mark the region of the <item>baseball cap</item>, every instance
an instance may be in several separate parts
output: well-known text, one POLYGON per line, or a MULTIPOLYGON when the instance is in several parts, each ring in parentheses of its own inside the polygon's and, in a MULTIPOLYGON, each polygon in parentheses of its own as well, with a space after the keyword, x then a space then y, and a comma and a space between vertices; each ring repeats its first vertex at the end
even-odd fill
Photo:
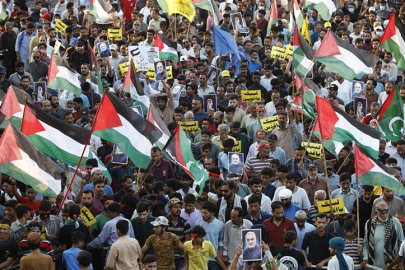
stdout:
POLYGON ((180 58, 180 62, 188 61, 187 60, 187 56, 181 56, 180 58))
POLYGON ((330 22, 326 22, 324 25, 325 28, 332 27, 330 22))
POLYGON ((49 13, 45 13, 44 15, 40 17, 42 19, 46 19, 51 20, 52 18, 52 14, 49 13))
POLYGON ((279 193, 279 198, 282 199, 287 199, 291 197, 292 197, 292 191, 286 188, 282 190, 279 193))
POLYGON ((326 163, 326 167, 329 168, 333 168, 333 165, 331 161, 327 160, 326 163))
POLYGON ((110 44, 110 50, 117 50, 117 45, 115 44, 110 44))
POLYGON ((168 203, 168 206, 169 208, 174 205, 178 203, 183 204, 183 202, 177 198, 175 197, 171 199, 170 199, 168 203))
POLYGON ((308 169, 317 168, 317 165, 315 163, 311 163, 308 165, 308 169))
POLYGON ((107 80, 103 80, 102 83, 103 88, 106 87, 110 86, 110 84, 107 80))
POLYGON ((186 78, 183 74, 179 74, 177 77, 178 82, 179 81, 183 81, 187 79, 186 78))
POLYGON ((84 118, 88 117, 89 113, 89 108, 87 107, 82 107, 80 110, 80 112, 82 116, 82 118, 84 118))
POLYGON ((335 84, 331 84, 328 88, 332 91, 337 91, 338 90, 338 86, 335 84))
POLYGON ((72 37, 70 42, 69 45, 69 46, 73 46, 78 42, 78 38, 72 37))
POLYGON ((223 72, 222 70, 221 77, 229 77, 230 75, 229 71, 228 70, 224 70, 223 72))
POLYGON ((269 137, 268 135, 267 140, 273 142, 278 140, 278 139, 277 135, 273 134, 269 134, 269 137))
POLYGON ((169 226, 169 223, 167 218, 163 216, 160 216, 156 218, 155 221, 154 221, 150 223, 154 226, 169 226))

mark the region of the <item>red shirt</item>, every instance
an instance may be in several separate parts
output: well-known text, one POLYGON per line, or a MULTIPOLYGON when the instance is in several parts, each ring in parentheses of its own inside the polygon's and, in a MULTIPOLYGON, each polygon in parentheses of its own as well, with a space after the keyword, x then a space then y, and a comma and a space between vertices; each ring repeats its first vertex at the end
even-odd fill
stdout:
POLYGON ((275 244, 278 248, 282 248, 283 247, 285 243, 284 236, 285 232, 289 231, 293 231, 296 232, 296 230, 293 222, 291 219, 284 217, 279 227, 278 227, 272 222, 274 217, 264 220, 263 224, 267 229, 268 241, 269 245, 271 244, 275 244))
POLYGON ((120 3, 120 5, 123 11, 123 18, 125 18, 125 22, 132 22, 132 20, 131 15, 135 7, 136 1, 137 0, 121 0, 120 3))
POLYGON ((29 201, 30 200, 26 197, 22 196, 21 195, 20 202, 29 206, 32 211, 37 211, 38 209, 38 203, 39 205, 40 200, 35 200, 37 201, 33 203, 29 201))

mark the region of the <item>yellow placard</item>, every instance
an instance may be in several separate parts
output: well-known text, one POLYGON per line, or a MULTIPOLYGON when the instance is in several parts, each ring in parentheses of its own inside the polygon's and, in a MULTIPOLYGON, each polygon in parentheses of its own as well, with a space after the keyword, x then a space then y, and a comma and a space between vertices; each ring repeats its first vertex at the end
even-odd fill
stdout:
POLYGON ((331 207, 332 209, 332 213, 335 215, 344 214, 345 212, 345 208, 344 204, 343 199, 342 197, 337 197, 339 198, 329 200, 319 201, 317 203, 318 208, 318 212, 321 213, 330 214, 331 212, 331 207), (330 204, 331 202, 332 206, 330 204))
POLYGON ((147 76, 148 76, 150 80, 155 81, 155 71, 154 67, 148 67, 147 76))
POLYGON ((127 62, 119 64, 119 68, 122 75, 126 74, 127 70, 128 72, 130 62, 127 62))
POLYGON ((285 50, 285 58, 288 57, 293 57, 293 47, 292 45, 288 45, 286 49, 285 50))
POLYGON ((279 60, 284 60, 285 58, 285 53, 286 49, 278 47, 273 46, 272 49, 271 54, 271 58, 275 58, 273 57, 278 56, 279 60))
POLYGON ((172 2, 171 0, 169 5, 167 5, 168 12, 169 16, 175 13, 179 14, 189 19, 189 21, 193 21, 193 20, 195 16, 195 8, 191 1, 189 0, 173 0, 172 2))
POLYGON ((56 30, 62 34, 64 34, 68 25, 67 25, 64 23, 59 19, 57 19, 57 20, 54 27, 56 30))
POLYGON ((262 126, 263 130, 267 131, 265 132, 270 132, 275 128, 279 126, 278 120, 278 116, 272 116, 274 117, 263 118, 265 119, 260 119, 260 122, 262 126))
POLYGON ((185 132, 189 132, 196 133, 199 131, 199 126, 198 121, 193 121, 189 122, 179 122, 179 123, 182 127, 185 132))
POLYGON ((108 37, 110 40, 114 40, 113 39, 117 41, 122 40, 122 29, 108 29, 108 37))
POLYGON ((60 48, 61 44, 58 40, 57 42, 56 40, 53 52, 55 54, 57 54, 60 48))
POLYGON ((241 140, 237 140, 239 141, 236 141, 232 149, 232 153, 233 152, 241 153, 241 149, 242 145, 241 144, 241 140))
POLYGON ((166 71, 167 77, 166 79, 168 80, 173 79, 172 66, 166 66, 166 71))
POLYGON ((261 100, 261 91, 259 90, 242 90, 241 93, 242 102, 260 102, 261 100))
POLYGON ((301 145, 307 149, 309 155, 314 158, 319 159, 321 158, 322 148, 323 147, 322 144, 313 143, 309 142, 302 142, 301 145))
POLYGON ((90 211, 86 206, 83 206, 80 211, 80 218, 83 219, 83 224, 88 227, 96 223, 97 222, 95 218, 90 211))

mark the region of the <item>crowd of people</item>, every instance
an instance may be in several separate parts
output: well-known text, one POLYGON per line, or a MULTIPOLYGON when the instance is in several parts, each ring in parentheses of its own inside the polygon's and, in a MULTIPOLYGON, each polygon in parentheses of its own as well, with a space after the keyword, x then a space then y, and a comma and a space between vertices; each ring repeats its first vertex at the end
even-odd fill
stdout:
MULTIPOLYGON (((66 166, 60 194, 56 198, 44 197, 29 184, 1 173, 0 224, 0 269, 58 270, 103 269, 213 270, 222 269, 337 269, 344 270, 404 268, 402 260, 405 255, 405 196, 383 186, 357 186, 352 142, 347 142, 337 157, 325 150, 319 155, 312 155, 302 142, 322 143, 313 131, 314 120, 293 109, 292 104, 300 90, 296 88, 293 56, 273 55, 274 48, 286 49, 293 46, 293 1, 279 0, 243 0, 207 1, 217 6, 219 14, 198 7, 193 21, 179 14, 167 15, 161 1, 139 0, 57 1, 35 0, 32 6, 24 0, 3 0, 0 25, 0 85, 3 97, 11 87, 21 89, 45 112, 69 124, 91 129, 104 91, 112 92, 131 108, 138 103, 123 86, 127 71, 120 65, 131 60, 129 46, 156 47, 157 33, 166 36, 177 52, 177 58, 159 60, 154 64, 162 75, 153 80, 148 72, 136 70, 143 92, 172 134, 180 123, 197 121, 198 129, 186 132, 194 159, 204 167, 209 177, 204 185, 196 185, 193 177, 165 158, 161 148, 155 146, 150 149, 151 162, 147 168, 138 168, 130 158, 117 160, 113 142, 92 135, 89 147, 104 164, 99 164, 96 159, 87 159, 85 171, 74 176, 71 167, 66 166), (82 95, 74 95, 67 89, 48 89, 47 83, 52 55, 60 55, 81 82, 82 95), (234 56, 215 53, 214 27, 233 36, 237 44, 240 61, 235 63, 234 56), (334 214, 321 212, 318 204, 341 197, 344 207, 334 214), (103 23, 88 9, 94 1, 101 6, 112 5, 103 23), (244 101, 242 93, 247 90, 259 90, 260 96, 256 102, 244 101), (269 26, 272 6, 277 6, 278 22, 269 26), (111 38, 108 30, 122 30, 122 39, 111 38), (261 120, 274 116, 274 126, 267 128, 261 120), (113 182, 108 181, 101 168, 105 163, 113 182), (62 31, 59 22, 67 26, 62 31), (71 190, 66 190, 72 180, 71 190)), ((330 21, 325 21, 314 7, 300 9, 308 19, 309 42, 316 52, 327 32, 332 31, 357 49, 380 57, 372 72, 357 81, 350 81, 335 72, 333 67, 316 62, 307 77, 319 88, 318 94, 363 124, 376 128, 379 110, 392 91, 397 87, 405 105, 404 70, 399 70, 391 53, 380 48, 380 41, 393 11, 405 25, 405 0, 358 0, 340 2, 330 21)), ((380 139, 379 161, 397 171, 395 178, 402 183, 405 178, 405 139, 395 142, 380 139)), ((0 111, 5 112, 9 104, 3 102, 0 111)))

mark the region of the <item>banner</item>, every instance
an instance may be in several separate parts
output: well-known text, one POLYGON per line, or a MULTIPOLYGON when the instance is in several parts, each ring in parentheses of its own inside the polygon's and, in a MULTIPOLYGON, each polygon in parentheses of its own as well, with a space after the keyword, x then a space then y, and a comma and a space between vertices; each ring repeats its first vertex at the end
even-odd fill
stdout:
POLYGON ((242 102, 260 102, 261 100, 261 91, 259 90, 242 90, 241 92, 242 102))
POLYGON ((260 119, 260 122, 262 126, 263 130, 267 131, 265 132, 270 132, 275 128, 279 126, 278 120, 278 116, 272 116, 274 117, 263 118, 265 119, 260 119))
MULTIPOLYGON (((239 141, 236 141, 233 148, 232 147, 232 152, 241 153, 241 149, 242 145, 241 144, 241 140, 237 140, 239 141)), ((221 147, 222 149, 222 146, 221 147)))
POLYGON ((155 62, 160 61, 159 56, 159 49, 158 47, 138 46, 129 46, 128 48, 129 60, 133 60, 132 59, 136 60, 138 67, 140 71, 148 71, 148 67, 153 67, 155 62))
POLYGON ((301 145, 306 148, 306 150, 310 156, 314 158, 319 159, 321 158, 322 150, 322 144, 313 143, 309 142, 302 142, 301 145))
POLYGON ((172 66, 166 66, 166 70, 167 78, 166 76, 167 80, 173 79, 172 66))
POLYGON ((79 216, 82 220, 83 218, 83 224, 88 227, 96 223, 97 221, 92 214, 89 209, 85 206, 83 206, 80 211, 80 215, 79 216))
POLYGON ((286 49, 285 50, 285 58, 289 57, 293 57, 293 47, 292 45, 288 45, 286 49))
POLYGON ((271 52, 271 58, 275 58, 277 55, 280 61, 285 60, 285 55, 286 49, 278 47, 273 46, 271 52))
POLYGON ((318 208, 318 212, 321 213, 330 214, 331 212, 331 207, 330 202, 332 205, 332 213, 335 215, 344 214, 346 211, 344 204, 343 198, 341 197, 337 197, 339 198, 329 200, 319 201, 317 203, 318 208))
POLYGON ((111 40, 119 41, 122 40, 122 29, 108 29, 108 39, 111 40))
POLYGON ((155 81, 155 71, 154 67, 148 67, 147 76, 148 76, 150 80, 155 81))
POLYGON ((179 14, 189 19, 189 21, 193 21, 193 20, 195 16, 195 8, 191 1, 189 0, 172 0, 174 1, 170 1, 170 5, 167 5, 168 12, 169 16, 175 13, 179 14))
POLYGON ((64 34, 68 25, 67 25, 64 23, 59 19, 57 19, 55 24, 54 27, 56 30, 62 34, 64 34))
POLYGON ((199 130, 199 126, 198 121, 193 121, 189 122, 179 122, 179 123, 185 132, 197 133, 199 130))

